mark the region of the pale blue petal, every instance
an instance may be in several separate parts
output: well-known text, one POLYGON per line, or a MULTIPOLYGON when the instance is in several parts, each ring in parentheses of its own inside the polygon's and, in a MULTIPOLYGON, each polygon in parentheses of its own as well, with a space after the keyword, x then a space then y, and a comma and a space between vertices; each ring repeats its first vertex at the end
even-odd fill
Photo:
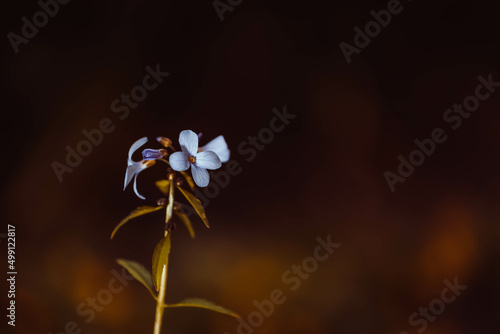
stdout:
POLYGON ((123 191, 135 176, 147 167, 142 162, 135 162, 131 161, 133 162, 127 167, 126 172, 124 183, 124 186, 123 191))
POLYGON ((221 162, 224 163, 228 161, 230 156, 230 150, 229 150, 226 142, 223 136, 221 135, 212 140, 202 147, 201 146, 200 151, 212 151, 216 153, 218 155, 221 162))
POLYGON ((137 177, 138 173, 135 175, 133 188, 136 195, 140 198, 144 200, 145 200, 145 197, 139 194, 138 190, 137 189, 137 177))
POLYGON ((209 183, 209 174, 207 170, 203 168, 198 167, 193 164, 191 167, 193 178, 196 184, 200 187, 206 187, 209 183))
POLYGON ((179 138, 179 143, 181 146, 182 150, 184 153, 188 153, 192 156, 194 156, 198 151, 198 137, 195 132, 194 132, 190 130, 185 130, 180 133, 179 138))
POLYGON ((217 169, 221 167, 221 162, 217 154, 211 151, 204 151, 196 154, 195 159, 196 157, 196 160, 194 164, 198 167, 212 170, 217 169))
POLYGON ((183 152, 176 152, 172 154, 171 154, 169 158, 169 161, 171 168, 177 171, 184 171, 188 169, 190 165, 188 161, 189 156, 187 153, 183 152))
POLYGON ((137 175, 143 170, 147 168, 146 163, 145 165, 143 160, 136 162, 132 160, 132 154, 148 141, 147 137, 143 137, 132 144, 129 150, 128 155, 127 167, 124 182, 124 186, 123 191, 126 188, 133 178, 134 180, 134 191, 139 198, 146 199, 138 193, 137 188, 137 175))
POLYGON ((147 137, 144 137, 140 139, 133 143, 129 150, 128 155, 128 165, 131 165, 132 161, 132 156, 135 151, 142 146, 148 141, 147 137))

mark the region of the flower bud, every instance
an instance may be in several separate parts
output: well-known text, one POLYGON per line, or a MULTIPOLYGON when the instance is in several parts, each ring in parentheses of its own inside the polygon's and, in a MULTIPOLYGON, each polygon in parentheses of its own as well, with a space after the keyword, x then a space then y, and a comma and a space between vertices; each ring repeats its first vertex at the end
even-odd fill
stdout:
POLYGON ((175 182, 175 185, 178 186, 182 186, 184 184, 184 180, 181 178, 177 178, 175 182))
POLYGON ((144 149, 142 153, 144 161, 145 160, 155 160, 166 156, 169 153, 164 149, 158 149, 160 150, 154 149, 144 149))
POLYGON ((168 201, 166 198, 159 198, 156 202, 156 203, 158 206, 162 206, 165 207, 167 205, 168 201))
POLYGON ((157 137, 156 139, 159 143, 165 147, 169 147, 169 146, 171 147, 172 146, 172 142, 169 138, 165 137, 157 137))

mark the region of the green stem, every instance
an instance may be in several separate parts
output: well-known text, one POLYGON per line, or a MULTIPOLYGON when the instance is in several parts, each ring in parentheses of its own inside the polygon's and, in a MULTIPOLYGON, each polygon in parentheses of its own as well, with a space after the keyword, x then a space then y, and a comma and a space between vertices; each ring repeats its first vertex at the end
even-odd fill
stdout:
MULTIPOLYGON (((158 296, 157 301, 155 317, 154 330, 154 334, 160 334, 162 320, 163 316, 165 300, 167 278, 168 274, 168 256, 167 254, 166 262, 163 266, 158 296)), ((169 197, 169 201, 168 205, 166 209, 166 216, 165 225, 169 222, 172 216, 173 211, 174 197, 174 178, 172 174, 169 177, 170 182, 169 197)), ((167 230, 165 230, 164 234, 165 238, 170 232, 167 230)))
POLYGON ((154 327, 154 334, 160 334, 162 319, 164 310, 163 306, 166 292, 166 287, 168 272, 168 258, 167 256, 167 260, 163 267, 160 286, 159 291, 156 308, 155 320, 154 327))
POLYGON ((168 205, 166 209, 166 217, 165 224, 167 224, 170 220, 172 217, 174 201, 174 183, 175 183, 173 174, 172 173, 169 177, 170 184, 169 195, 169 201, 168 205))

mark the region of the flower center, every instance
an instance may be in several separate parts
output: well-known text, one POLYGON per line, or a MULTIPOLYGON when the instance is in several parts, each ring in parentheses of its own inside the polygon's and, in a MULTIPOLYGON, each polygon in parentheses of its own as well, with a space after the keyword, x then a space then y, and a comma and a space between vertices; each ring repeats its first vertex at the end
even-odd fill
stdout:
POLYGON ((194 156, 190 156, 188 159, 189 162, 191 163, 195 163, 196 162, 196 158, 194 156))

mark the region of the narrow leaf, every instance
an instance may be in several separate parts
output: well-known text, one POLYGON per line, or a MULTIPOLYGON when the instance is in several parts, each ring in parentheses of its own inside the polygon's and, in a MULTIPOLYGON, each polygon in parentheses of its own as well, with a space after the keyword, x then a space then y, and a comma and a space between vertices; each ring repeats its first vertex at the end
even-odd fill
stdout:
POLYGON ((174 211, 175 213, 180 219, 184 224, 188 230, 190 235, 194 240, 195 237, 195 232, 192 226, 191 222, 188 217, 188 216, 183 213, 179 211, 174 211))
POLYGON ((168 258, 170 251, 171 246, 170 237, 170 232, 156 245, 153 255, 152 262, 152 274, 154 286, 156 291, 158 291, 161 281, 161 277, 164 265, 168 265, 168 258))
POLYGON ((187 172, 183 171, 181 173, 186 180, 189 186, 192 190, 194 190, 195 184, 193 179, 192 178, 187 172))
POLYGON ((126 268, 133 277, 145 286, 156 300, 156 296, 154 292, 153 282, 151 274, 144 266, 137 262, 123 259, 117 259, 117 263, 126 268))
POLYGON ((237 318, 242 318, 237 314, 230 310, 203 299, 195 298, 188 298, 176 304, 164 304, 164 307, 168 308, 179 307, 194 307, 207 309, 224 314, 237 318))
POLYGON ((208 221, 206 217, 205 211, 199 199, 189 192, 185 190, 180 187, 177 187, 190 203, 208 228, 210 227, 208 221))
POLYGON ((126 217, 116 226, 111 235, 112 240, 114 236, 120 227, 121 227, 127 222, 132 219, 142 215, 160 210, 165 207, 161 206, 143 206, 139 207, 133 211, 126 217))
POLYGON ((165 179, 164 180, 160 180, 155 183, 157 187, 164 195, 168 195, 169 193, 170 181, 165 179))

